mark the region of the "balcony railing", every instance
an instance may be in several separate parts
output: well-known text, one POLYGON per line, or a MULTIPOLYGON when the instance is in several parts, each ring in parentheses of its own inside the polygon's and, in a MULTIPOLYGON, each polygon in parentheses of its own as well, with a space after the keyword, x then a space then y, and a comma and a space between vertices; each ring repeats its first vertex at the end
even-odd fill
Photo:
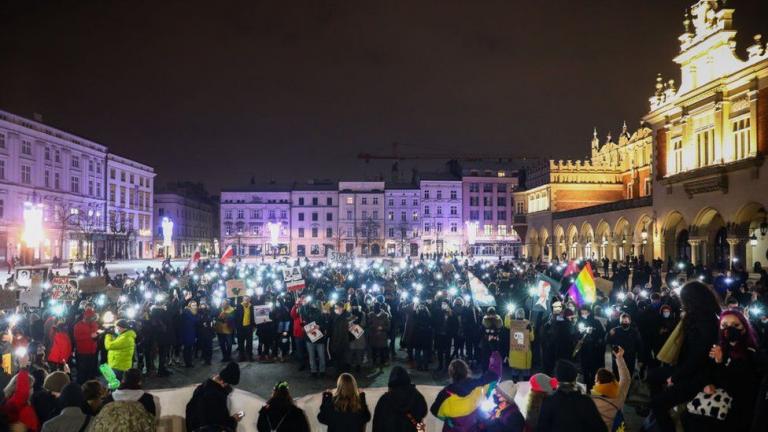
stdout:
POLYGON ((615 211, 627 210, 629 209, 648 206, 652 206, 652 195, 643 197, 618 201, 587 207, 552 213, 552 220, 584 216, 615 211))

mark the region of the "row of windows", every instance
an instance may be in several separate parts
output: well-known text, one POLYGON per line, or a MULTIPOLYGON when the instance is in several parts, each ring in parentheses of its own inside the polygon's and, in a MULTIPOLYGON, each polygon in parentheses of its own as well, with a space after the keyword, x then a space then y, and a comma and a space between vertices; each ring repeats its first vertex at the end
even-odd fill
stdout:
MULTIPOLYGON (((401 211, 400 214, 400 221, 406 221, 407 219, 407 215, 405 211, 401 211)), ((394 212, 390 210, 387 214, 387 220, 393 221, 394 219, 394 212)), ((418 212, 414 211, 413 211, 411 217, 413 221, 417 221, 418 219, 418 212)), ((351 216, 351 211, 347 213, 351 216)))
MULTIPOLYGON (((438 233, 443 232, 443 223, 438 222, 434 224, 434 231, 438 233)), ((458 224, 454 222, 451 223, 449 228, 451 233, 458 233, 458 224)), ((429 223, 424 223, 424 233, 430 233, 432 229, 432 225, 429 223)))
POLYGON ((731 121, 731 149, 719 147, 716 142, 714 127, 706 127, 695 132, 695 146, 690 161, 694 166, 687 166, 685 157, 683 141, 681 137, 675 137, 670 141, 671 155, 669 161, 671 174, 680 173, 687 169, 705 167, 718 163, 722 160, 729 161, 728 151, 730 150, 730 160, 740 160, 752 156, 755 151, 754 145, 751 139, 751 126, 749 116, 731 121))
MULTIPOLYGON (((125 183, 127 178, 130 184, 136 184, 136 178, 138 177, 138 185, 141 187, 150 187, 150 179, 142 176, 135 176, 132 172, 127 174, 125 170, 120 170, 120 181, 125 183)), ((116 169, 111 167, 110 172, 110 179, 116 180, 116 169)))
MULTIPOLYGON (((450 193, 450 199, 452 200, 456 200, 457 198, 457 191, 455 190, 451 190, 450 193)), ((443 198, 442 196, 442 192, 441 190, 437 190, 435 194, 435 198, 439 200, 443 198)), ((423 195, 424 199, 430 199, 430 191, 428 190, 424 190, 423 195)))
MULTIPOLYGON (((507 192, 508 188, 507 189, 507 184, 503 183, 483 183, 482 186, 483 192, 494 192, 494 184, 496 192, 507 192)), ((469 192, 480 192, 480 183, 469 183, 469 192)))
MULTIPOLYGON (((507 202, 507 198, 502 196, 496 197, 496 204, 498 207, 502 207, 506 206, 507 202)), ((470 196, 470 207, 479 207, 480 198, 479 196, 470 196)), ((487 196, 483 196, 483 206, 493 206, 493 197, 487 196)))
MULTIPOLYGON (((313 221, 317 221, 319 220, 319 216, 318 212, 312 212, 311 215, 311 220, 313 221)), ((333 213, 327 211, 325 220, 328 221, 333 221, 333 213)), ((297 214, 298 220, 299 221, 304 221, 305 219, 305 213, 301 212, 297 214)))
MULTIPOLYGON (((475 221, 480 220, 480 212, 477 210, 470 210, 469 220, 475 221)), ((483 216, 483 220, 493 220, 494 211, 490 210, 486 210, 482 212, 483 216)), ((497 211, 496 214, 497 217, 496 220, 507 220, 507 211, 497 211)))
MULTIPOLYGON (((311 238, 318 238, 319 230, 318 228, 314 227, 310 230, 311 234, 311 238)), ((331 228, 326 228, 325 233, 325 237, 328 238, 332 238, 333 236, 333 229, 331 228)), ((305 228, 298 228, 298 237, 300 238, 304 238, 305 236, 305 228)))
MULTIPOLYGON (((319 204, 319 198, 317 197, 312 197, 311 200, 311 205, 314 206, 318 206, 319 204)), ((332 197, 327 197, 326 200, 326 204, 327 206, 331 206, 333 205, 333 201, 332 197)), ((303 197, 299 197, 298 200, 298 205, 301 206, 305 205, 305 198, 303 197)))
MULTIPOLYGON (((251 210, 250 215, 250 219, 255 219, 259 220, 263 219, 264 211, 260 209, 255 210, 251 210)), ((275 220, 277 214, 276 210, 269 210, 266 212, 268 220, 275 220)), ((245 210, 241 209, 236 210, 237 219, 245 219, 245 210)), ((233 219, 233 210, 225 210, 224 215, 224 219, 233 219)), ((287 210, 280 210, 279 214, 281 219, 287 219, 287 210)))
MULTIPOLYGON (((458 207, 456 206, 450 206, 450 215, 454 216, 458 215, 458 207)), ((425 205, 424 210, 424 216, 428 216, 431 214, 430 211, 430 207, 425 205)), ((441 216, 443 214, 442 209, 443 208, 439 206, 437 207, 436 208, 436 214, 437 216, 441 216)))
MULTIPOLYGON (((395 200, 393 198, 389 198, 386 204, 390 207, 394 207, 395 200)), ((407 199, 405 198, 401 198, 400 201, 400 206, 406 206, 407 204, 407 199)), ((412 201, 412 205, 414 206, 418 206, 420 204, 419 203, 418 199, 413 199, 412 201)))

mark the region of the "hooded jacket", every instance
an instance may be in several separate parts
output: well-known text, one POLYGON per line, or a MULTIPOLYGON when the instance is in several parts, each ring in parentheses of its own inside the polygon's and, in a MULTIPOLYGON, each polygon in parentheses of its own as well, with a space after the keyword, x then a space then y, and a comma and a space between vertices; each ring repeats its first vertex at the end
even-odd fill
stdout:
POLYGON ((108 353, 108 365, 114 370, 125 371, 131 368, 133 363, 133 358, 135 347, 136 334, 132 329, 128 329, 117 336, 111 334, 107 334, 104 340, 104 346, 108 353))
POLYGON ((68 334, 64 331, 58 329, 53 332, 53 343, 47 360, 52 363, 61 364, 67 363, 72 353, 72 345, 68 334))
POLYGON ((186 426, 188 431, 193 431, 200 427, 204 426, 215 425, 227 428, 230 430, 235 430, 237 426, 237 421, 230 415, 227 403, 227 399, 231 390, 222 386, 210 378, 196 388, 191 399, 186 407, 186 426))
POLYGON ((280 406, 267 404, 263 406, 259 412, 257 423, 257 431, 262 432, 309 432, 310 428, 306 417, 303 411, 299 408, 292 404, 288 404, 280 406))
POLYGON ((617 412, 623 408, 629 389, 631 381, 631 377, 625 361, 622 357, 616 357, 616 362, 619 373, 618 391, 616 395, 604 394, 601 387, 606 385, 597 384, 592 390, 592 399, 608 429, 612 429, 617 412))
POLYGON ((501 358, 498 352, 491 354, 489 368, 483 376, 477 379, 469 378, 449 385, 440 391, 430 409, 433 415, 444 421, 443 431, 475 431, 478 425, 477 410, 482 402, 490 393, 493 389, 492 384, 496 382, 501 375, 501 358))
POLYGON ((86 310, 84 313, 84 319, 77 322, 74 327, 74 337, 76 350, 79 355, 87 354, 95 354, 97 351, 97 342, 92 336, 99 328, 99 324, 95 321, 86 320, 90 317, 95 316, 94 312, 90 310, 86 310))
POLYGON ((372 428, 372 432, 416 432, 415 422, 421 422, 427 414, 427 405, 423 396, 410 381, 406 371, 400 368, 395 368, 390 379, 389 390, 381 396, 375 408, 372 428))
POLYGON ((156 415, 156 408, 152 394, 147 393, 140 389, 118 389, 104 399, 104 404, 115 401, 135 401, 140 403, 145 408, 147 412, 153 415, 156 415))

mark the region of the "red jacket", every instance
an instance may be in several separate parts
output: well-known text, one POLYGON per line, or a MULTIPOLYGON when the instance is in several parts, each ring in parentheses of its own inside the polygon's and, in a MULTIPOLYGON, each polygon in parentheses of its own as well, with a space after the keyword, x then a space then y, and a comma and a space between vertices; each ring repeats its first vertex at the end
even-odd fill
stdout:
POLYGON ((38 431, 40 428, 39 421, 33 408, 28 402, 30 393, 30 384, 29 373, 27 369, 23 369, 18 372, 16 379, 16 386, 13 395, 3 403, 0 409, 7 417, 9 424, 20 422, 26 426, 31 431, 38 431))
POLYGON ((78 354, 95 354, 97 351, 97 342, 92 336, 99 328, 98 322, 81 320, 76 323, 74 327, 74 338, 76 350, 78 354))
POLYGON ((72 347, 70 339, 67 333, 62 331, 54 331, 53 342, 48 358, 48 361, 52 363, 62 364, 68 362, 72 353, 72 347))
POLYGON ((297 302, 292 308, 290 312, 291 317, 293 321, 293 328, 292 332, 294 338, 303 338, 305 334, 303 327, 301 318, 298 311, 299 307, 299 302, 297 302))

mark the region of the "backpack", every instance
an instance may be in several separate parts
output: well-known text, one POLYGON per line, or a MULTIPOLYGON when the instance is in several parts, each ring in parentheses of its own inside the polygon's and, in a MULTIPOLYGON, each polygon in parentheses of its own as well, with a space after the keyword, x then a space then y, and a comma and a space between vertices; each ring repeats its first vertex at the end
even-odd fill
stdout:
POLYGON ((154 432, 156 427, 154 416, 145 410, 142 404, 136 401, 115 401, 106 404, 96 416, 91 421, 88 432, 154 432))
POLYGON ((624 432, 627 430, 624 416, 622 410, 618 408, 619 407, 608 399, 608 398, 601 396, 593 396, 591 397, 596 398, 608 403, 616 409, 610 432, 624 432))

